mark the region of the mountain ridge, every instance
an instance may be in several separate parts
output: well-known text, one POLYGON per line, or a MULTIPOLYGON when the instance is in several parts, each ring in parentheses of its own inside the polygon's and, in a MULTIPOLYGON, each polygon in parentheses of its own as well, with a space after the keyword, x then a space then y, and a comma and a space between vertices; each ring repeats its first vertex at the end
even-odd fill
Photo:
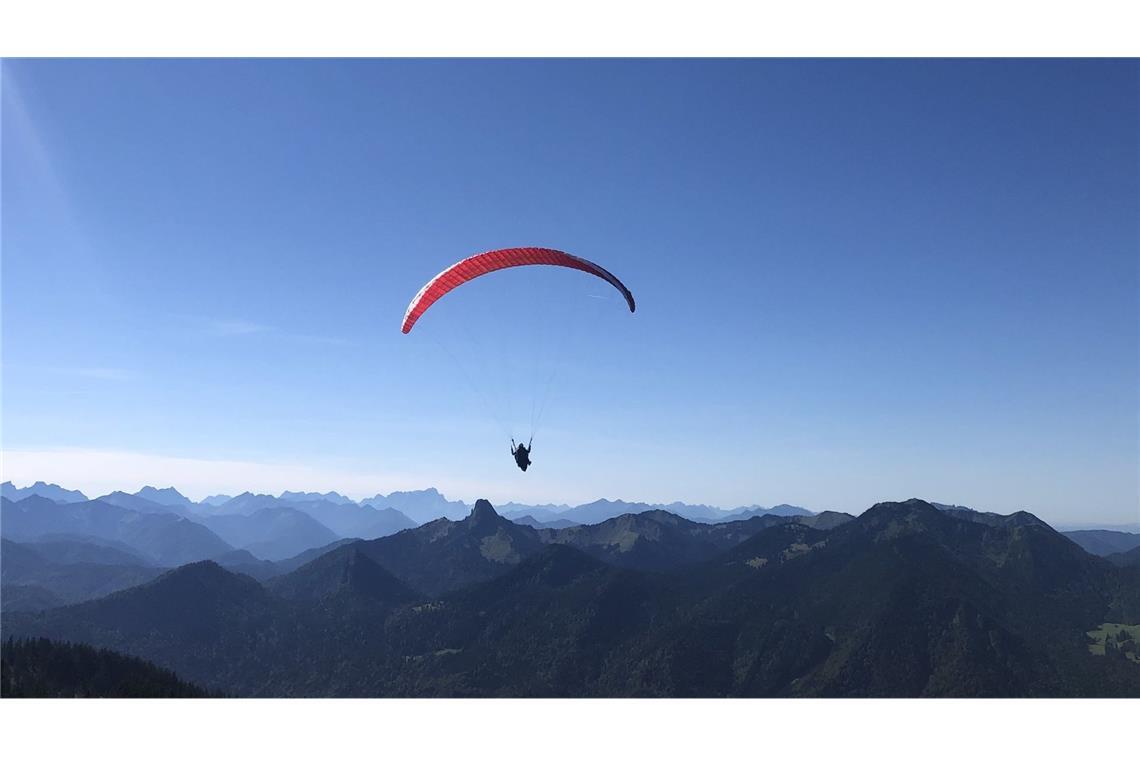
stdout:
POLYGON ((5 481, 0 486, 0 495, 14 501, 19 501, 29 496, 38 496, 62 503, 83 502, 89 499, 82 492, 75 490, 69 490, 55 484, 49 484, 42 481, 36 481, 33 485, 23 488, 18 488, 10 481, 5 481))
POLYGON ((0 532, 5 537, 20 541, 34 540, 39 537, 61 534, 73 534, 120 542, 143 554, 156 564, 170 566, 208 558, 232 550, 231 546, 203 525, 180 516, 164 512, 141 512, 98 500, 61 504, 39 496, 31 496, 14 503, 5 497, 0 500, 0 532))
POLYGON ((210 562, 187 564, 146 584, 72 607, 4 616, 10 631, 105 645, 110 642, 205 686, 244 695, 283 696, 1140 696, 1140 668, 1130 661, 1092 654, 1087 633, 1107 622, 1140 625, 1140 573, 1100 560, 1028 513, 985 519, 945 512, 921 500, 881 503, 826 530, 806 524, 811 518, 766 515, 723 525, 698 523, 667 513, 625 515, 608 525, 537 531, 509 522, 482 499, 462 521, 440 520, 375 541, 354 541, 320 554, 268 588, 210 562), (703 540, 730 532, 744 538, 674 574, 620 566, 551 538, 564 531, 596 536, 583 547, 635 547, 643 536, 693 533, 703 540))

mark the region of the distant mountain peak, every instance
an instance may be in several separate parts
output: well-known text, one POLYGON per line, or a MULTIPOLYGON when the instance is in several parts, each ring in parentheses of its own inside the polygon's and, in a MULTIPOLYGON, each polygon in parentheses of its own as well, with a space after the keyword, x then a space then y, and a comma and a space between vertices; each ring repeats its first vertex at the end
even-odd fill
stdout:
MULTIPOLYGON (((430 487, 425 489, 412 490, 408 491, 394 491, 388 494, 387 499, 396 496, 426 495, 428 496, 437 497, 441 499, 446 498, 434 487, 430 487)), ((377 494, 377 498, 384 498, 382 494, 377 494)))
POLYGON ((186 577, 224 577, 230 574, 216 562, 210 559, 200 561, 188 563, 173 569, 165 573, 163 577, 175 577, 179 576, 186 577))
POLYGON ((130 593, 147 589, 169 589, 177 587, 183 590, 192 590, 197 594, 203 594, 209 591, 216 591, 219 586, 243 586, 250 582, 257 584, 252 579, 230 572, 214 561, 208 559, 184 564, 168 571, 148 583, 120 593, 130 593))
POLYGON ((911 498, 904 501, 894 502, 878 502, 862 514, 871 516, 880 515, 888 515, 912 513, 914 512, 935 514, 940 511, 928 502, 915 498, 911 498))
POLYGON ((884 529, 892 536, 902 533, 922 532, 932 521, 942 516, 942 512, 928 502, 915 498, 899 502, 879 502, 861 514, 857 519, 860 524, 872 527, 877 530, 884 529))
POLYGON ((18 501, 31 496, 39 496, 58 503, 72 503, 88 501, 88 497, 78 490, 69 490, 55 484, 49 484, 41 480, 28 487, 24 488, 18 488, 10 481, 5 481, 0 487, 0 494, 14 501, 18 501))
POLYGON ((915 498, 900 502, 879 502, 856 518, 862 524, 885 530, 888 537, 905 533, 913 533, 931 530, 947 521, 964 521, 1001 529, 1034 527, 1045 529, 1052 533, 1052 527, 1029 512, 1021 511, 1006 515, 965 508, 946 509, 941 505, 915 498))
POLYGON ((490 502, 485 499, 478 499, 469 515, 466 519, 472 523, 477 524, 489 521, 498 521, 500 517, 490 502))
POLYGON ((183 496, 176 488, 169 486, 162 489, 147 485, 142 487, 136 495, 145 492, 179 496, 183 496))
POLYGON ((143 487, 138 491, 134 495, 162 505, 173 506, 191 507, 194 503, 173 487, 157 488, 148 485, 143 487))
POLYGON ((282 492, 278 498, 285 501, 325 501, 336 504, 345 505, 350 504, 355 505, 357 502, 335 491, 329 491, 325 493, 313 492, 295 492, 286 490, 282 492))
POLYGON ((193 502, 174 491, 177 496, 152 488, 148 491, 145 487, 136 494, 132 494, 117 490, 98 497, 98 501, 138 512, 151 513, 166 513, 178 515, 184 515, 194 506, 193 502))
POLYGON ((947 504, 936 502, 930 502, 930 504, 941 511, 968 511, 972 512, 976 510, 963 505, 951 504, 947 504))

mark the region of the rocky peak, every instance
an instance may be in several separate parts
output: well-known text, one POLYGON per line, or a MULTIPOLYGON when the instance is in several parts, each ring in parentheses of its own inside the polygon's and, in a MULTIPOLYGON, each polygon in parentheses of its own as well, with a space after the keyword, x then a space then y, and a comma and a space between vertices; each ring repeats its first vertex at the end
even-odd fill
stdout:
POLYGON ((499 516, 490 502, 485 499, 478 499, 467 519, 475 524, 479 524, 498 520, 499 516))

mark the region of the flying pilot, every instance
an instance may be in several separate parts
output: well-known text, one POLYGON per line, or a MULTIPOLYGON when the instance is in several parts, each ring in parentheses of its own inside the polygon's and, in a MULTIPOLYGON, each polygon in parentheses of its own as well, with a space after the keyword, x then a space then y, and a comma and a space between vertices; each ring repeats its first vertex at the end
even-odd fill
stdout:
POLYGON ((513 437, 511 440, 511 452, 519 468, 525 472, 531 463, 529 456, 533 439, 529 440, 527 445, 515 444, 513 437))

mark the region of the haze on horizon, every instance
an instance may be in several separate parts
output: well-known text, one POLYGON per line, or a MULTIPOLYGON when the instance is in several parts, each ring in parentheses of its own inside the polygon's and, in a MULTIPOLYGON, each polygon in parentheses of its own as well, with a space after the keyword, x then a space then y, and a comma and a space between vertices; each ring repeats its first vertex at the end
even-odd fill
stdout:
POLYGON ((452 499, 575 504, 600 498, 735 506, 780 503, 857 512, 876 502, 916 497, 1001 512, 1026 509, 1053 523, 1127 523, 1140 518, 1140 230, 1139 64, 1134 61, 613 61, 155 61, 5 60, 2 65, 2 477, 24 485, 39 479, 96 494, 171 484, 192 498, 234 491, 336 490, 354 497, 435 486, 452 499), (507 329, 522 315, 541 321, 573 315, 581 324, 526 474, 514 469, 503 433, 434 342, 456 321, 495 345, 507 366, 526 364, 534 345, 507 329), (409 299, 426 280, 464 255, 511 245, 548 245, 598 261, 626 281, 639 300, 636 315, 624 313, 599 284, 555 273, 486 279, 401 336, 397 324, 409 299))

